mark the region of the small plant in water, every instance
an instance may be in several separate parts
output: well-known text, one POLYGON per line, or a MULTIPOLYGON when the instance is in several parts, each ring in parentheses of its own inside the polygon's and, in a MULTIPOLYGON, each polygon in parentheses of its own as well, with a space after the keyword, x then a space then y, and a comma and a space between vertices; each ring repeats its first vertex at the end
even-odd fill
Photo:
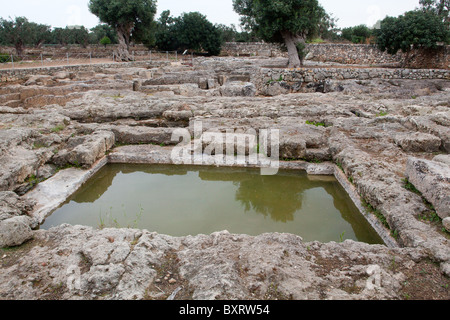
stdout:
POLYGON ((344 241, 345 231, 341 234, 340 235, 340 242, 343 242, 344 241))
MULTIPOLYGON (((104 218, 100 209, 99 221, 100 219, 99 228, 99 229, 110 228, 122 228, 122 227, 117 217, 113 217, 113 207, 110 207, 108 213, 106 213, 106 217, 104 218)), ((140 211, 135 214, 135 218, 130 222, 126 223, 126 228, 137 228, 144 212, 142 205, 139 205, 139 210, 140 211)), ((126 212, 124 208, 125 206, 126 205, 122 204, 122 214, 126 222, 128 219, 128 217, 126 212)))

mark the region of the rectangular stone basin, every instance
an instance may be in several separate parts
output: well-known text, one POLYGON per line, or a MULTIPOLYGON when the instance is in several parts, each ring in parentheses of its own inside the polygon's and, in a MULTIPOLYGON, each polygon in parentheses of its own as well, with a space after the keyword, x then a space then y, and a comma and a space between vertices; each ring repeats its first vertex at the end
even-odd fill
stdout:
POLYGON ((182 236, 204 234, 225 230, 235 234, 259 235, 265 233, 289 233, 301 236, 306 241, 337 242, 350 239, 371 244, 383 244, 382 239, 360 212, 339 182, 332 176, 312 176, 301 170, 280 170, 276 176, 262 176, 259 169, 245 168, 223 168, 203 166, 150 165, 126 164, 106 164, 62 205, 46 218, 40 228, 47 229, 64 223, 102 228, 105 227, 136 228, 173 236, 182 236))

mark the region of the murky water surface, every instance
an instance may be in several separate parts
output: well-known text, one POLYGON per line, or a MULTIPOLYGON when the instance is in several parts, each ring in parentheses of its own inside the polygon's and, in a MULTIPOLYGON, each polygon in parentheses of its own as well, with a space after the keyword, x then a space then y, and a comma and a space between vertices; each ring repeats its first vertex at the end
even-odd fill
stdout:
POLYGON ((149 165, 108 165, 103 168, 84 186, 46 220, 40 228, 47 229, 64 223, 97 227, 127 227, 143 229, 173 236, 208 234, 218 231, 227 230, 231 233, 254 235, 273 232, 297 234, 307 241, 318 241, 325 242, 351 239, 372 244, 384 243, 360 213, 338 181, 333 177, 310 176, 300 171, 281 171, 275 176, 260 176, 260 170, 255 169, 149 165))

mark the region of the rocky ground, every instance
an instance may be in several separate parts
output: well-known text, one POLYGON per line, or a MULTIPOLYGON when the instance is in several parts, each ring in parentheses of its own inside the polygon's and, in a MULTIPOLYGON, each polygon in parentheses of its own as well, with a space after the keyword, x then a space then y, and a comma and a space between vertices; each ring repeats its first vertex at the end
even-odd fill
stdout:
POLYGON ((179 64, 168 64, 143 68, 107 68, 99 72, 62 72, 31 76, 12 84, 8 83, 0 85, 0 210, 0 299, 166 299, 175 292, 178 299, 450 299, 450 242, 448 221, 450 204, 450 83, 448 79, 408 80, 395 79, 335 80, 294 83, 287 81, 259 81, 262 68, 278 68, 286 62, 281 59, 222 59, 199 59, 192 67, 179 64), (116 159, 130 148, 142 146, 163 157, 177 143, 170 138, 175 128, 186 128, 194 135, 194 121, 201 121, 204 130, 243 132, 270 128, 280 130, 280 157, 287 163, 335 163, 361 197, 363 205, 391 237, 393 246, 374 246, 348 241, 341 243, 304 243, 299 237, 281 234, 269 234, 253 237, 222 232, 211 235, 177 238, 131 229, 95 229, 65 225, 48 231, 37 230, 42 218, 36 215, 36 202, 28 195, 38 185, 68 170, 88 170, 104 159, 116 159))

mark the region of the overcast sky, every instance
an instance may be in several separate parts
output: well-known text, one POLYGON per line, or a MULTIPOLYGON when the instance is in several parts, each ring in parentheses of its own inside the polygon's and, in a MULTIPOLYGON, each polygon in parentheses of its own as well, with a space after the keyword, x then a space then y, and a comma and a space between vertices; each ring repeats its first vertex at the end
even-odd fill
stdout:
MULTIPOLYGON (((31 21, 45 24, 55 27, 64 27, 68 25, 83 25, 90 29, 99 23, 97 17, 91 14, 88 9, 88 0, 2 0, 0 14, 2 18, 25 16, 31 21)), ((334 17, 338 18, 338 27, 345 27, 363 24, 373 26, 377 20, 384 18, 386 15, 397 16, 407 11, 417 8, 420 0, 318 0, 328 13, 332 13, 334 17)), ((239 16, 233 11, 232 0, 160 0, 157 2, 158 8, 158 15, 165 10, 170 10, 173 16, 177 16, 184 12, 198 11, 207 16, 211 22, 229 25, 234 24, 239 26, 239 16)))

